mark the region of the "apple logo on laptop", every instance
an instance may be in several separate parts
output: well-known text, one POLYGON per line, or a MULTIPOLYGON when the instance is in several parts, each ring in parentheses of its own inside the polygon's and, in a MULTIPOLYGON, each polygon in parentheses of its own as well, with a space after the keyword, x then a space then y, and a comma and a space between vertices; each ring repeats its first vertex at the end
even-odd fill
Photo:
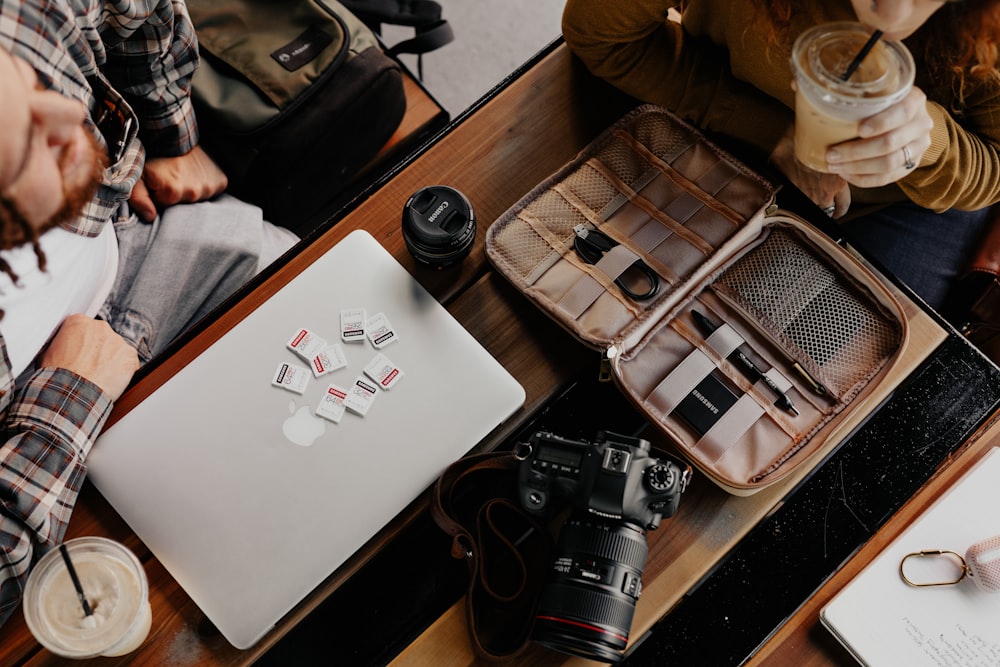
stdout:
POLYGON ((305 447, 311 446, 317 438, 324 434, 326 429, 324 421, 320 418, 313 416, 308 405, 304 405, 297 408, 294 399, 289 404, 289 411, 291 415, 284 420, 282 430, 286 438, 294 444, 305 447))

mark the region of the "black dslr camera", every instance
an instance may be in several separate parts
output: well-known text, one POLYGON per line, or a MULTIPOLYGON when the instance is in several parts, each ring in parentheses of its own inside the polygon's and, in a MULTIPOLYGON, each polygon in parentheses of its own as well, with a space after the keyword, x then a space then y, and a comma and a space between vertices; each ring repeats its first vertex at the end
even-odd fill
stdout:
POLYGON ((521 504, 528 512, 548 518, 569 502, 573 512, 560 531, 552 574, 542 589, 533 640, 558 651, 604 662, 619 662, 628 639, 648 550, 644 531, 657 528, 662 517, 672 517, 691 476, 691 467, 672 457, 652 458, 647 440, 600 431, 594 443, 570 440, 541 430, 530 438, 530 451, 520 465, 518 491, 521 504))

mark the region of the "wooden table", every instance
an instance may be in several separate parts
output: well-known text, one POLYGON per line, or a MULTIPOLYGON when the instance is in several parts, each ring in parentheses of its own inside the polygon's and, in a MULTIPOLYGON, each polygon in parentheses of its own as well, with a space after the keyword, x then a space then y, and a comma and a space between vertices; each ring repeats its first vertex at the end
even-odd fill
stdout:
MULTIPOLYGON (((126 412, 353 229, 366 228, 525 386, 526 405, 512 419, 477 446, 480 451, 499 445, 583 368, 597 369, 598 358, 542 315, 501 278, 490 272, 482 247, 486 226, 635 103, 588 75, 560 43, 555 45, 524 71, 516 73, 481 103, 455 120, 426 150, 388 175, 378 186, 360 197, 355 208, 255 281, 208 322, 176 345, 155 367, 151 367, 118 402, 113 419, 126 412), (428 184, 448 184, 469 195, 481 222, 475 249, 459 267, 439 271, 417 266, 406 250, 398 229, 402 206, 411 193, 428 184)), ((242 652, 232 647, 206 623, 203 615, 98 493, 88 486, 84 490, 66 536, 103 535, 124 542, 141 556, 150 579, 153 624, 149 640, 136 652, 123 658, 97 660, 99 664, 245 665, 254 662, 364 565, 366 561, 425 508, 425 499, 418 499, 320 587, 254 648, 242 652)), ((686 494, 679 514, 650 535, 651 561, 647 567, 645 591, 637 609, 633 638, 650 628, 721 555, 780 503, 797 480, 790 480, 749 498, 730 497, 702 479, 686 494)), ((459 604, 443 615, 396 660, 401 665, 473 664, 459 604)), ((18 613, 0 632, 0 664, 44 665, 59 662, 36 644, 18 613)), ((909 303, 913 338, 897 377, 902 380, 949 335, 927 313, 909 303)), ((805 608, 787 641, 777 638, 768 651, 781 665, 788 645, 801 646, 801 636, 815 616, 815 609, 805 608)), ((540 649, 518 664, 551 664, 566 658, 540 649)))

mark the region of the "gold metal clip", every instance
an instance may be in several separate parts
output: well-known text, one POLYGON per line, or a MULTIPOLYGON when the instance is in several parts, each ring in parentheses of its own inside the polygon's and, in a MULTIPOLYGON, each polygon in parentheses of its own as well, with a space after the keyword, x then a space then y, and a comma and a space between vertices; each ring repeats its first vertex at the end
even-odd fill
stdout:
POLYGON ((908 554, 900 561, 899 570, 900 577, 908 586, 918 587, 948 586, 957 584, 963 580, 969 573, 969 569, 963 556, 953 551, 947 550, 924 550, 908 554), (959 574, 956 579, 947 581, 933 582, 917 582, 910 579, 905 572, 905 564, 907 560, 916 557, 938 557, 947 558, 953 562, 956 561, 959 567, 959 574))

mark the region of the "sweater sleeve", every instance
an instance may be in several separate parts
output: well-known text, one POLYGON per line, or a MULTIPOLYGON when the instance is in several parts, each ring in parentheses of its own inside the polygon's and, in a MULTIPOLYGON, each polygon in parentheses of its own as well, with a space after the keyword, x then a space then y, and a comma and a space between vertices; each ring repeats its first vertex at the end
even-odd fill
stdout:
POLYGON ((688 33, 681 24, 669 18, 668 13, 678 3, 666 0, 631 0, 622 4, 601 0, 568 0, 563 17, 563 35, 569 47, 593 73, 640 100, 664 106, 701 128, 723 134, 769 155, 778 140, 793 121, 793 112, 787 105, 734 76, 729 65, 729 51, 708 39, 688 33))
MULTIPOLYGON (((749 19, 746 3, 732 2, 726 16, 716 15, 726 4, 705 2, 688 8, 685 19, 697 26, 696 35, 667 15, 679 4, 674 0, 631 0, 619 4, 600 0, 568 0, 562 19, 565 41, 593 73, 640 100, 665 106, 702 129, 718 133, 769 155, 782 135, 794 123, 788 65, 763 54, 760 40, 747 39, 742 24, 749 19)), ((1000 84, 995 80, 967 84, 961 112, 951 111, 955 103, 928 102, 928 111, 934 123, 930 145, 917 168, 895 184, 893 190, 922 207, 940 212, 948 209, 977 210, 1000 202, 1000 84)), ((821 21, 842 20, 845 7, 818 4, 794 19, 793 34, 821 21)))
POLYGON ((940 212, 948 209, 977 210, 1000 202, 1000 93, 979 95, 959 121, 938 103, 928 102, 927 107, 934 124, 931 136, 931 146, 924 154, 918 167, 897 184, 910 200, 923 207, 940 212))

